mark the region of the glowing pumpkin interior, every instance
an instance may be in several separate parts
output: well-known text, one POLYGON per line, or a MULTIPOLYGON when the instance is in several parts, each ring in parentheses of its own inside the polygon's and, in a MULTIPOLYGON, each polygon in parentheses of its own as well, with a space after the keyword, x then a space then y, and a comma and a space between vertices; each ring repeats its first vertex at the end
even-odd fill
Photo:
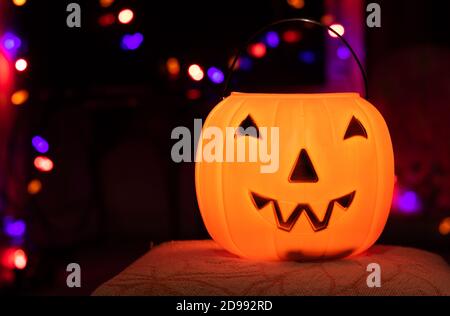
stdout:
MULTIPOLYGON (((197 161, 196 166, 196 191, 201 214, 208 231, 214 240, 230 252, 242 257, 269 260, 310 260, 350 256, 363 252, 373 244, 382 232, 388 216, 391 203, 394 183, 394 162, 392 146, 388 129, 384 120, 375 107, 355 93, 305 94, 260 94, 232 93, 212 110, 205 122, 203 128, 214 126, 225 132, 226 127, 279 127, 279 169, 272 173, 260 173, 262 161, 250 162, 215 162, 197 161)), ((261 142, 260 135, 238 134, 234 138, 244 137, 247 146, 254 142, 261 142)), ((211 140, 201 139, 200 143, 204 146, 211 140)), ((273 140, 267 138, 269 149, 273 140)))

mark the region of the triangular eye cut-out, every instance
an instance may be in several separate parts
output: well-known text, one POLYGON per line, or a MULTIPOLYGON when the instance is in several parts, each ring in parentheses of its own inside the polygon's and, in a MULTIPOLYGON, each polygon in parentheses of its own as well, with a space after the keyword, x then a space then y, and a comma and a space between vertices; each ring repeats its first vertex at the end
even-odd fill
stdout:
POLYGON ((368 138, 367 133, 364 127, 360 121, 354 116, 353 116, 349 124, 345 134, 344 136, 344 140, 355 136, 361 136, 367 139, 368 138))
POLYGON ((353 200, 355 195, 355 191, 353 191, 353 192, 335 200, 338 204, 339 204, 344 208, 348 208, 351 204, 353 200))
POLYGON ((251 192, 251 195, 254 203, 258 210, 262 209, 265 206, 270 202, 271 202, 271 200, 261 196, 255 193, 251 192))
POLYGON ((249 114, 241 123, 237 131, 237 135, 244 136, 249 136, 259 138, 260 136, 259 130, 257 125, 253 119, 249 114))

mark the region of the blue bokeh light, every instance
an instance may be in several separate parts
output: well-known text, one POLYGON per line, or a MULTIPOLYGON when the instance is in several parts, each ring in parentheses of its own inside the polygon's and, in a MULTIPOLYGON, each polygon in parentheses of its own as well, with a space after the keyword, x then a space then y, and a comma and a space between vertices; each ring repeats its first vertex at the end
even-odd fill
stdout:
POLYGON ((209 78, 213 83, 217 84, 221 84, 224 80, 224 73, 219 69, 215 67, 210 67, 207 72, 207 74, 209 78))
POLYGON ((274 48, 278 47, 279 43, 280 43, 280 39, 278 34, 274 31, 271 31, 267 33, 265 37, 265 41, 268 47, 274 48))
POLYGON ((139 48, 144 40, 144 37, 142 33, 136 32, 138 33, 130 34, 126 34, 122 37, 121 44, 121 48, 124 50, 135 50, 139 48))
POLYGON ((249 57, 243 56, 239 58, 239 69, 241 69, 245 71, 250 71, 253 65, 253 64, 252 60, 249 57))
POLYGON ((303 51, 299 53, 299 58, 302 62, 307 64, 311 64, 315 63, 316 59, 316 57, 315 53, 309 50, 305 51, 303 51))
POLYGON ((14 238, 22 237, 25 233, 26 229, 26 225, 24 221, 22 220, 15 220, 10 217, 5 217, 4 222, 4 231, 7 236, 14 238))
POLYGON ((49 144, 43 137, 39 136, 34 136, 32 139, 32 144, 36 151, 43 154, 48 152, 49 148, 49 144))

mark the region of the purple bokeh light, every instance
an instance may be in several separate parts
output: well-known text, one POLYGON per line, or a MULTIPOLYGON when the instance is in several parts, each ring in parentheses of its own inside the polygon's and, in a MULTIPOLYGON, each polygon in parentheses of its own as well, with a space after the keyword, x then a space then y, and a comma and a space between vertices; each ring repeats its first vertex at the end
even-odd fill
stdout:
POLYGON ((419 196, 413 191, 405 191, 399 193, 396 199, 396 204, 399 211, 406 214, 411 214, 418 213, 421 209, 422 205, 419 196))
POLYGON ((278 35, 275 31, 271 31, 267 33, 265 37, 265 41, 268 46, 272 48, 274 48, 278 47, 279 43, 280 43, 280 39, 278 35))
POLYGON ((40 153, 47 153, 49 149, 49 145, 48 143, 43 137, 39 136, 34 136, 32 139, 32 144, 36 151, 40 153))
POLYGON ((1 42, 4 48, 9 52, 14 54, 21 46, 22 42, 20 38, 14 34, 10 32, 6 32, 2 38, 1 42))
POLYGON ((132 34, 126 34, 122 37, 121 44, 121 48, 124 50, 134 50, 138 49, 141 45, 144 39, 144 37, 142 33, 136 32, 138 33, 132 34))
POLYGON ((340 59, 344 60, 348 59, 351 55, 351 53, 349 49, 345 46, 340 46, 337 50, 337 54, 340 59))
POLYGON ((14 220, 10 217, 6 217, 4 220, 4 228, 5 234, 9 236, 14 238, 21 237, 25 234, 26 229, 26 225, 24 221, 22 220, 14 220))
POLYGON ((224 80, 224 73, 219 69, 215 67, 210 67, 207 72, 207 74, 209 78, 213 83, 217 84, 221 84, 224 80))

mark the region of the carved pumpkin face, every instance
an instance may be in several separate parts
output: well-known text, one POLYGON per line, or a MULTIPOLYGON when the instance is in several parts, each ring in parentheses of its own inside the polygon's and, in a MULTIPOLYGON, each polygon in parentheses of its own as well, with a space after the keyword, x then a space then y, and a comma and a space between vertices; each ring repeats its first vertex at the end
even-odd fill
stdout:
MULTIPOLYGON (((392 145, 387 127, 380 113, 369 103, 354 93, 320 94, 255 94, 233 93, 216 106, 206 120, 203 128, 214 126, 224 131, 227 127, 252 126, 257 130, 262 127, 279 127, 279 143, 267 138, 269 148, 278 144, 279 152, 279 169, 272 173, 261 173, 261 161, 251 162, 212 162, 200 161, 196 163, 196 184, 197 196, 203 220, 210 234, 222 247, 239 256, 256 259, 279 260, 304 260, 347 256, 361 253, 372 245, 380 235, 387 219, 391 203, 394 183, 394 162, 392 145)), ((242 136, 249 147, 253 142, 262 142, 261 134, 235 134, 235 143, 242 136)), ((201 140, 204 147, 209 140, 201 140)))

